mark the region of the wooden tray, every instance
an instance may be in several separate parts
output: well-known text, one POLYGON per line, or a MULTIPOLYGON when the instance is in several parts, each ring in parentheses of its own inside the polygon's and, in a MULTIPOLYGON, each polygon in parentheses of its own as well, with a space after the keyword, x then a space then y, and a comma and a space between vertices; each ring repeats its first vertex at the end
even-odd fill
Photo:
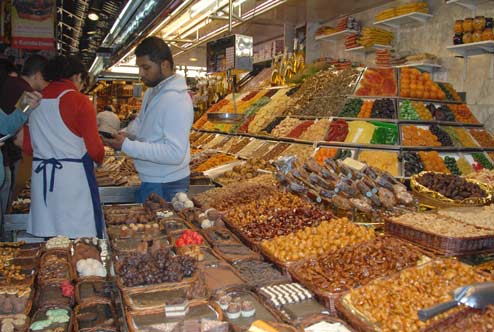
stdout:
MULTIPOLYGON (((32 317, 31 322, 32 323, 33 323, 39 320, 45 320, 45 314, 47 310, 52 309, 63 309, 67 310, 70 318, 69 322, 65 323, 57 323, 52 327, 51 328, 53 329, 58 328, 63 329, 60 331, 69 332, 73 331, 73 313, 70 307, 50 307, 50 308, 40 309, 42 310, 37 310, 32 317), (38 319, 38 318, 42 318, 43 319, 38 319)), ((35 332, 29 328, 28 332, 35 332)))
POLYGON ((235 269, 228 264, 220 262, 222 263, 215 263, 205 264, 200 267, 204 274, 206 286, 210 294, 214 295, 216 292, 234 287, 246 286, 245 282, 235 269), (224 271, 223 279, 222 280, 220 273, 224 271), (224 278, 229 278, 227 283, 224 278))
POLYGON ((118 322, 115 310, 113 306, 110 301, 99 300, 89 301, 82 304, 77 305, 74 310, 74 314, 73 318, 74 324, 74 332, 83 331, 87 332, 94 331, 102 331, 100 330, 109 331, 118 331, 118 322), (99 306, 101 310, 102 309, 107 311, 107 314, 111 315, 113 322, 112 326, 96 324, 95 322, 89 327, 80 327, 79 319, 78 318, 81 314, 80 312, 86 308, 95 306, 99 306), (104 305, 104 309, 100 307, 104 305))
MULTIPOLYGON (((208 317, 220 321, 224 321, 224 316, 222 311, 216 303, 205 301, 191 301, 189 304, 189 313, 184 317, 179 317, 167 319, 165 315, 165 311, 161 308, 151 310, 131 311, 126 311, 127 324, 130 332, 139 332, 139 325, 147 325, 146 328, 151 329, 150 325, 158 325, 162 324, 183 322, 185 320, 193 320, 208 317), (148 324, 145 323, 147 319, 148 324)), ((156 326, 156 330, 164 329, 163 325, 160 327, 156 326)))
POLYGON ((44 284, 37 289, 36 294, 35 300, 36 308, 39 309, 47 308, 57 306, 66 307, 64 306, 71 307, 74 305, 74 295, 70 298, 63 297, 61 289, 61 282, 59 281, 55 281, 51 282, 48 282, 44 284), (54 302, 39 303, 42 299, 42 295, 44 291, 44 288, 48 288, 47 287, 55 288, 56 289, 58 288, 60 292, 59 294, 62 299, 63 300, 67 300, 68 302, 67 304, 63 303, 56 303, 56 299, 54 302))
POLYGON ((464 238, 457 238, 449 237, 417 229, 411 226, 399 224, 388 219, 385 224, 385 233, 413 243, 419 245, 427 250, 431 250, 441 255, 450 256, 454 256, 471 255, 489 252, 494 252, 494 236, 483 236, 464 238))

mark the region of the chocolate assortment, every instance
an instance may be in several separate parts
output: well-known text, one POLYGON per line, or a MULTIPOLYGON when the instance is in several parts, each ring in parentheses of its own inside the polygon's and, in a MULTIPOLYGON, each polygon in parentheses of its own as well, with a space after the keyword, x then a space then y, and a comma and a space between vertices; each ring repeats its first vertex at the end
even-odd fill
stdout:
POLYGON ((129 255, 125 257, 119 262, 118 274, 122 278, 123 284, 127 287, 131 287, 143 285, 149 285, 167 282, 176 282, 181 281, 184 277, 188 277, 192 276, 197 264, 196 260, 188 256, 173 256, 169 249, 159 249, 155 254, 147 253, 143 255, 138 253, 129 255))
POLYGON ((254 287, 262 286, 273 283, 284 282, 288 282, 290 278, 280 273, 271 263, 255 260, 244 260, 233 263, 233 267, 236 268, 244 280, 250 285, 254 287))

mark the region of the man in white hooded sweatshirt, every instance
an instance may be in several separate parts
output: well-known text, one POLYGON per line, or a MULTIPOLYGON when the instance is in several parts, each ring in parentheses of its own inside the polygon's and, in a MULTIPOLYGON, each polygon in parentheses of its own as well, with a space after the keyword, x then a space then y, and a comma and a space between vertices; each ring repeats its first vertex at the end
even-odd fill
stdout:
POLYGON ((185 77, 175 74, 172 55, 169 47, 163 40, 157 37, 149 37, 142 41, 135 50, 136 58, 136 63, 139 68, 139 74, 144 84, 149 87, 144 96, 140 115, 128 126, 126 134, 115 134, 112 139, 104 139, 105 144, 122 151, 134 160, 135 165, 142 183, 140 188, 136 193, 136 202, 142 202, 153 192, 170 201, 177 192, 188 192, 190 171, 189 165, 190 157, 189 135, 193 121, 193 107, 191 99, 188 93, 185 77))

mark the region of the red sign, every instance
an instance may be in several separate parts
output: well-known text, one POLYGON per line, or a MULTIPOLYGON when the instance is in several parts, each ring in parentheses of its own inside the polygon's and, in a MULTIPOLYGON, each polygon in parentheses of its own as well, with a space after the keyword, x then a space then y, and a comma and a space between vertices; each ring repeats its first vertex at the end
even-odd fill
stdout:
POLYGON ((54 49, 55 45, 54 30, 55 6, 55 0, 13 0, 12 9, 12 47, 16 48, 36 50, 49 50, 54 49))

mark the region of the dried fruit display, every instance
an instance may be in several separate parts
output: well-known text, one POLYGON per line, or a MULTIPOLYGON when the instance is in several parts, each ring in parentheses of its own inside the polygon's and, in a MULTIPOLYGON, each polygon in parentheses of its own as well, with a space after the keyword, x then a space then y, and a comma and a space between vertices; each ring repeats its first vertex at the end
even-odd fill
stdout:
POLYGON ((467 123, 472 124, 478 124, 479 122, 476 118, 472 113, 469 107, 465 104, 456 105, 452 104, 453 105, 449 105, 449 107, 454 114, 457 122, 467 123))
POLYGON ((252 141, 250 140, 252 139, 246 137, 242 138, 236 142, 234 142, 228 151, 228 153, 232 154, 236 154, 248 144, 252 141))
POLYGON ((462 175, 468 175, 475 171, 473 169, 471 164, 462 156, 457 161, 457 165, 462 175))
POLYGON ((216 154, 208 159, 208 160, 198 166, 191 171, 196 172, 203 172, 208 170, 219 166, 233 161, 237 159, 236 158, 232 156, 223 154, 216 154))
POLYGON ((369 118, 372 116, 372 112, 374 105, 374 101, 372 100, 365 100, 358 115, 358 118, 369 118))
POLYGON ((430 127, 430 132, 437 137, 442 146, 453 146, 453 142, 450 136, 440 127, 436 124, 432 124, 430 127))
POLYGON ((412 102, 412 105, 422 121, 423 120, 429 121, 433 119, 433 117, 431 113, 428 108, 427 108, 423 102, 412 102))
POLYGON ((493 204, 488 206, 477 207, 440 209, 437 212, 437 213, 444 216, 448 216, 464 223, 480 228, 487 230, 494 231, 494 225, 492 222, 492 216, 494 212, 494 208, 493 204))
POLYGON ((300 136, 299 135, 299 139, 304 140, 316 142, 317 141, 323 141, 328 130, 330 124, 330 120, 325 118, 317 120, 300 136))
POLYGON ((461 145, 461 146, 466 147, 478 147, 478 144, 473 140, 472 136, 468 133, 466 129, 458 127, 451 127, 453 128, 457 138, 461 145))
POLYGON ((285 143, 279 142, 281 143, 278 143, 268 152, 262 156, 259 157, 263 159, 266 161, 274 160, 276 158, 281 154, 288 148, 292 145, 289 143, 285 143))
POLYGON ((262 242, 262 250, 281 262, 286 263, 323 255, 325 253, 331 252, 346 246, 360 243, 374 238, 374 231, 361 226, 357 226, 345 218, 338 218, 327 221, 323 221, 318 227, 309 227, 291 234, 277 237, 271 240, 262 242))
POLYGON ((296 156, 297 158, 300 162, 304 162, 310 158, 313 153, 313 149, 312 145, 298 144, 293 144, 288 148, 280 155, 281 157, 288 156, 296 156))
POLYGON ((176 282, 181 281, 184 277, 188 277, 192 276, 197 264, 196 260, 188 256, 174 256, 170 249, 161 249, 153 254, 149 253, 143 254, 137 253, 133 253, 123 257, 117 264, 118 265, 117 272, 126 287, 131 287, 145 285, 150 285, 168 282, 176 282))
POLYGON ((389 99, 378 99, 373 102, 371 117, 374 118, 392 119, 395 118, 395 108, 393 100, 389 99))
POLYGON ((6 286, 0 288, 0 314, 2 315, 17 314, 23 314, 30 299, 31 292, 34 291, 28 286, 6 286))
POLYGON ((359 86, 355 94, 358 96, 395 96, 397 88, 395 74, 394 69, 372 68, 367 68, 364 74, 359 83, 359 86))
POLYGON ((431 146, 440 147, 441 143, 435 135, 428 129, 415 126, 411 125, 405 125, 401 126, 402 136, 402 145, 409 146, 424 146, 428 147, 431 146))
POLYGON ((392 222, 398 224, 411 227, 419 231, 430 233, 440 236, 456 238, 468 238, 482 236, 490 236, 494 235, 494 230, 490 229, 483 229, 458 219, 453 218, 447 215, 440 215, 436 213, 409 213, 400 216, 391 218, 392 222))
POLYGON ((389 173, 394 176, 399 176, 398 152, 394 152, 375 150, 362 150, 358 156, 358 160, 365 162, 369 165, 373 167, 377 168, 389 173))
POLYGON ((314 159, 317 163, 321 165, 325 164, 326 159, 343 160, 347 158, 351 158, 353 154, 352 155, 352 150, 336 148, 322 147, 316 151, 314 158, 314 159))
POLYGON ((263 129, 277 116, 282 116, 290 109, 291 105, 291 97, 286 95, 289 89, 280 89, 271 97, 271 101, 257 112, 255 118, 249 123, 248 128, 248 133, 257 134, 263 129))
POLYGON ((494 330, 494 308, 491 306, 484 310, 467 309, 457 314, 457 316, 451 319, 450 318, 446 319, 446 323, 440 325, 438 323, 437 327, 431 328, 427 330, 430 332, 440 332, 444 331, 453 332, 462 332, 466 331, 473 332, 489 332, 494 330))
MULTIPOLYGON (((263 145, 261 145, 261 147, 252 153, 251 158, 254 159, 263 159, 263 156, 267 154, 276 144, 275 142, 268 142, 264 141, 263 145)), ((269 161, 269 160, 270 159, 266 160, 269 161)))
POLYGON ((459 95, 452 85, 449 83, 437 83, 440 88, 442 89, 445 94, 445 95, 448 100, 461 101, 462 101, 461 97, 459 95))
POLYGON ((234 268, 238 270, 243 279, 251 286, 258 287, 274 283, 284 283, 289 282, 288 276, 282 275, 271 263, 255 260, 244 260, 232 264, 234 268))
POLYGON ((494 171, 492 170, 482 169, 484 170, 482 170, 478 172, 473 172, 473 170, 469 173, 462 173, 468 178, 481 182, 490 186, 494 186, 494 171))
POLYGON ((233 224, 237 227, 241 227, 253 223, 267 223, 272 216, 270 215, 279 211, 281 211, 299 209, 309 209, 312 207, 310 203, 304 200, 298 196, 290 193, 282 192, 276 192, 271 196, 267 197, 247 203, 233 206, 225 212, 225 216, 229 223, 233 224))
POLYGON ((343 107, 342 111, 337 115, 340 117, 357 117, 361 111, 362 105, 363 107, 364 102, 362 99, 358 98, 353 98, 355 99, 348 99, 343 107))
POLYGON ((427 107, 433 116, 437 121, 446 121, 453 122, 455 121, 455 117, 453 113, 448 106, 449 105, 440 105, 439 107, 435 107, 437 106, 433 104, 428 104, 427 107))
POLYGON ((254 139, 242 149, 237 154, 243 158, 249 158, 253 153, 255 151, 262 145, 264 144, 264 140, 254 139))
POLYGON ((482 169, 486 169, 490 170, 494 169, 493 165, 492 164, 489 160, 484 153, 473 153, 471 154, 476 163, 482 167, 482 169))
POLYGON ((303 122, 302 120, 295 118, 293 118, 287 117, 280 122, 270 133, 272 135, 276 137, 286 137, 292 130, 303 122))
POLYGON ((386 276, 412 266, 416 266, 423 257, 414 247, 410 245, 391 237, 376 237, 376 239, 353 246, 348 246, 337 250, 328 255, 323 256, 316 260, 309 260, 290 271, 304 284, 309 284, 311 289, 318 289, 318 291, 333 293, 340 293, 364 285, 377 278, 386 276))
POLYGON ((417 174, 423 171, 424 171, 424 166, 419 156, 416 152, 404 152, 401 157, 403 164, 404 162, 405 176, 408 177, 417 174))
POLYGON ((426 173, 416 178, 418 183, 431 190, 439 193, 445 197, 455 200, 462 200, 470 198, 482 198, 488 196, 486 192, 476 184, 468 181, 461 177, 448 174, 426 173))
POLYGON ((413 106, 411 101, 409 100, 404 100, 400 105, 400 109, 399 118, 405 120, 420 120, 420 117, 413 106))
POLYGON ((414 68, 402 68, 400 74, 400 96, 406 98, 410 97, 414 98, 435 99, 442 100, 446 99, 446 95, 441 89, 439 85, 432 81, 430 74, 426 72, 422 73, 418 69, 414 68))
POLYGON ((437 151, 431 151, 429 152, 425 151, 421 151, 418 153, 419 155, 422 163, 424 167, 424 170, 429 171, 439 172, 446 173, 450 173, 449 169, 446 166, 443 159, 441 157, 437 151))
POLYGON ((360 144, 370 144, 372 138, 376 127, 372 124, 368 122, 364 121, 350 121, 348 124, 349 131, 347 136, 344 141, 345 143, 360 144))
POLYGON ((482 147, 494 147, 494 140, 491 134, 486 131, 487 130, 481 129, 470 129, 469 131, 470 133, 480 145, 482 147))
POLYGON ((317 208, 311 207, 309 208, 296 208, 291 210, 283 209, 277 211, 273 211, 264 218, 261 217, 253 222, 240 227, 240 231, 248 238, 255 242, 259 242, 272 239, 278 236, 288 235, 304 228, 318 226, 321 222, 330 220, 333 216, 332 213, 324 212, 317 208))
POLYGON ((401 271, 398 275, 388 278, 375 280, 363 287, 351 291, 346 298, 349 304, 361 312, 367 320, 374 324, 378 324, 384 332, 398 331, 417 332, 433 322, 451 314, 451 311, 437 317, 426 323, 419 321, 417 314, 418 310, 451 300, 451 292, 457 287, 487 280, 486 278, 475 272, 473 268, 453 260, 435 261, 418 267, 414 267, 401 271))
POLYGON ((307 120, 302 122, 291 130, 286 136, 286 137, 293 138, 298 138, 310 127, 314 124, 314 120, 307 120))
POLYGON ((457 162, 455 158, 450 156, 445 156, 444 159, 445 164, 450 171, 452 175, 460 175, 462 174, 459 168, 458 167, 457 162))
POLYGON ((347 136, 349 131, 348 124, 345 120, 339 119, 337 120, 333 120, 330 125, 327 136, 326 136, 325 140, 329 142, 333 141, 338 142, 343 142, 347 136))

